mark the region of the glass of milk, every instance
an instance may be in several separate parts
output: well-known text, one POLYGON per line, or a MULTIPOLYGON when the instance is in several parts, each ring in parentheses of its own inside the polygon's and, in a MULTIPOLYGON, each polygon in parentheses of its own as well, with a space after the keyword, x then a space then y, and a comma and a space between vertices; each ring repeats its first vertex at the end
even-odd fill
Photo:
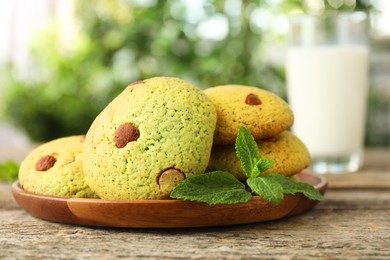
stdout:
POLYGON ((369 54, 369 39, 367 14, 361 12, 326 14, 319 16, 303 15, 290 17, 289 40, 286 63, 288 100, 295 115, 295 120, 292 130, 307 145, 312 157, 312 171, 319 173, 341 173, 357 171, 362 164, 362 159, 364 144, 365 125, 368 88, 369 54))

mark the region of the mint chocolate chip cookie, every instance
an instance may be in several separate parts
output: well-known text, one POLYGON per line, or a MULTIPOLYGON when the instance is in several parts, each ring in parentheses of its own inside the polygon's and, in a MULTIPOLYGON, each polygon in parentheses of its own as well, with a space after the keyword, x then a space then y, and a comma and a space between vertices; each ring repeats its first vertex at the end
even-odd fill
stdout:
POLYGON ((86 136, 84 159, 84 169, 87 182, 90 186, 102 199, 125 200, 156 199, 168 198, 171 191, 175 185, 188 177, 204 173, 209 161, 216 121, 216 111, 211 101, 202 91, 183 80, 177 78, 161 77, 156 77, 131 84, 104 109, 97 117, 91 126, 86 136))
POLYGON ((84 148, 84 136, 71 136, 54 140, 47 143, 43 144, 32 151, 22 162, 19 173, 19 182, 25 191, 33 193, 51 196, 92 198, 97 197, 85 182, 82 163, 82 155, 84 148))
POLYGON ((236 139, 239 127, 243 126, 249 129, 256 140, 272 137, 282 132, 292 126, 294 119, 293 112, 284 100, 271 92, 259 88, 240 85, 224 85, 209 88, 203 91, 212 101, 217 111, 218 116, 214 139, 214 145, 223 145, 234 144, 236 139))
MULTIPOLYGON (((293 176, 309 166, 311 160, 310 155, 305 145, 299 138, 289 131, 285 131, 277 136, 262 140, 257 140, 257 145, 259 149, 261 157, 273 160, 274 164, 272 168, 266 171, 265 173, 276 173, 288 176, 293 176)), ((229 145, 225 146, 215 146, 213 147, 209 165, 209 171, 214 170, 227 171, 231 173, 240 180, 246 180, 247 178, 241 167, 241 163, 236 154, 235 147, 234 145, 229 145)))

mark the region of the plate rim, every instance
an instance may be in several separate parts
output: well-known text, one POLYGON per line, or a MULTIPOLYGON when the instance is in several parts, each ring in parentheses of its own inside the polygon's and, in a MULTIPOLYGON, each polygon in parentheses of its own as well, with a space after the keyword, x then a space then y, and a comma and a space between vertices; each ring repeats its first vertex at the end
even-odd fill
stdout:
MULTIPOLYGON (((125 204, 130 203, 134 204, 141 203, 139 204, 150 203, 172 203, 191 202, 189 201, 180 200, 174 199, 148 200, 111 200, 95 198, 75 198, 55 196, 38 194, 32 193, 24 190, 20 185, 18 180, 12 184, 12 190, 16 192, 25 194, 27 196, 35 197, 45 199, 71 201, 76 201, 105 203, 120 203, 125 204)), ((317 190, 327 185, 327 179, 322 175, 315 174, 308 171, 302 171, 296 175, 304 174, 311 177, 316 178, 320 180, 318 184, 313 185, 317 190)), ((253 195, 253 199, 257 199, 262 200, 258 195, 253 195)), ((201 202, 193 202, 196 203, 203 203, 201 202)), ((226 204, 219 204, 222 205, 228 205, 226 204)), ((211 206, 213 205, 208 205, 211 206)))
MULTIPOLYGON (((15 199, 21 208, 34 217, 54 222, 87 226, 121 227, 128 228, 169 228, 217 226, 262 222, 298 215, 310 209, 316 205, 319 201, 311 201, 301 194, 290 195, 286 195, 279 205, 274 205, 267 201, 256 195, 247 203, 233 204, 225 204, 209 205, 205 203, 172 199, 160 200, 107 200, 91 198, 67 198, 63 197, 49 196, 27 192, 20 186, 18 180, 12 184, 12 192, 15 199), (277 217, 264 217, 264 221, 260 216, 240 221, 230 220, 223 221, 218 219, 218 215, 222 216, 226 213, 229 219, 229 213, 237 214, 233 211, 241 210, 250 212, 255 211, 259 214, 267 214, 258 210, 263 207, 272 212, 278 210, 284 210, 283 214, 275 215, 277 217), (112 209, 122 211, 124 215, 117 224, 113 220, 105 219, 111 216, 101 211, 102 216, 91 216, 87 217, 85 216, 101 209, 112 209), (166 223, 159 223, 158 219, 154 220, 148 211, 154 214, 158 213, 158 208, 165 210, 171 209, 178 214, 177 216, 165 211, 166 216, 162 218, 166 223), (196 215, 202 219, 194 219, 197 223, 192 223, 191 216, 183 215, 178 209, 189 210, 187 211, 196 210, 196 215), (215 220, 211 220, 198 215, 203 212, 211 215, 215 220), (60 211, 57 216, 55 212, 51 213, 48 210, 56 207, 60 211), (170 221, 169 216, 179 219, 181 222, 176 224, 174 220, 170 221), (136 215, 132 211, 140 209, 141 215, 136 215), (143 215, 147 220, 145 223, 139 219, 143 215), (34 202, 37 206, 28 204, 26 201, 34 202), (126 215, 137 219, 125 219, 126 215), (288 209, 285 203, 291 203, 287 206, 292 208, 288 209)), ((327 188, 327 181, 325 177, 305 170, 296 175, 302 179, 301 175, 319 181, 313 186, 323 194, 324 194, 327 188)))

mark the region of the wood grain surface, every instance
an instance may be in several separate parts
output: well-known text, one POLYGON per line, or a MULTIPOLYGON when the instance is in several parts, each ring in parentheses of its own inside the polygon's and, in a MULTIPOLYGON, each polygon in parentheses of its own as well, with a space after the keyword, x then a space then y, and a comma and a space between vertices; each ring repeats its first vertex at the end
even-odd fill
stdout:
POLYGON ((139 259, 143 258, 152 259, 390 259, 390 188, 385 185, 363 186, 355 187, 355 183, 360 181, 360 174, 374 183, 390 180, 390 168, 387 161, 390 157, 390 151, 382 151, 378 154, 384 159, 375 167, 367 167, 354 176, 351 184, 328 189, 325 200, 307 213, 286 219, 262 223, 219 227, 176 229, 140 229, 94 228, 53 223, 33 218, 21 209, 12 198, 10 184, 0 183, 0 259, 112 259, 116 258, 139 259))

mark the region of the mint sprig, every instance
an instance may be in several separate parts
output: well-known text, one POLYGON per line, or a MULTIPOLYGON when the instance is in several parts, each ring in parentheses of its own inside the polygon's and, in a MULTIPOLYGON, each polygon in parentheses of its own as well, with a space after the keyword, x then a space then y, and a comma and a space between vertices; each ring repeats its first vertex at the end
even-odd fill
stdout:
POLYGON ((250 145, 255 141, 253 137, 250 133, 248 129, 241 127, 238 132, 235 145, 236 153, 241 163, 241 166, 245 174, 249 177, 257 177, 260 173, 258 169, 258 166, 261 158, 257 146, 250 145))
MULTIPOLYGON (((244 127, 240 127, 238 133, 235 146, 237 156, 241 163, 242 168, 247 177, 247 185, 251 188, 253 193, 276 205, 280 203, 286 194, 292 194, 301 193, 312 200, 322 200, 322 194, 309 184, 295 181, 291 178, 276 173, 268 174, 264 174, 267 170, 271 169, 274 164, 272 160, 265 158, 261 158, 256 142, 248 129, 244 127)), ((171 197, 177 199, 187 200, 207 203, 211 205, 216 204, 224 204, 247 203, 253 195, 245 189, 245 185, 228 172, 217 171, 193 177, 187 179, 175 187, 171 193, 171 197)))
POLYGON ((252 190, 254 192, 260 196, 264 199, 273 203, 274 204, 279 204, 282 199, 283 199, 284 195, 284 191, 283 186, 273 179, 272 180, 272 176, 265 175, 261 177, 251 178, 247 178, 247 183, 248 185, 252 190))
POLYGON ((291 194, 293 195, 297 193, 301 193, 311 200, 322 200, 322 196, 320 192, 317 190, 311 185, 307 183, 302 182, 298 182, 292 179, 279 174, 268 174, 266 176, 271 178, 282 186, 284 191, 284 194, 291 194))
POLYGON ((230 173, 221 171, 216 171, 186 179, 175 187, 171 194, 171 198, 186 200, 201 202, 205 202, 211 205, 216 204, 228 204, 245 203, 252 199, 251 193, 245 190, 245 185, 238 180, 230 173))

